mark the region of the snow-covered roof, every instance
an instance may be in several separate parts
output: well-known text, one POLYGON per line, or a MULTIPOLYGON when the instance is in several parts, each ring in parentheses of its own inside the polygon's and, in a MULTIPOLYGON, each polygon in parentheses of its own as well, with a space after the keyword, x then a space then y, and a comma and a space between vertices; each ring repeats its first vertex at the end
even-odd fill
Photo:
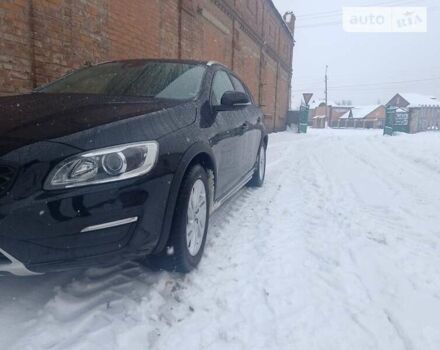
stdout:
POLYGON ((397 108, 396 111, 396 113, 408 113, 408 109, 404 108, 397 108))
MULTIPOLYGON (((377 109, 383 105, 372 105, 370 106, 363 106, 353 107, 351 110, 352 115, 353 119, 362 119, 366 117, 368 115, 373 112, 377 109)), ((339 118, 341 119, 348 119, 350 116, 350 111, 349 111, 339 118)))
POLYGON ((436 97, 418 94, 416 93, 399 93, 399 95, 405 99, 410 105, 407 107, 424 107, 428 106, 433 107, 440 107, 440 101, 436 97))
POLYGON ((314 119, 324 119, 327 117, 324 115, 318 115, 314 117, 312 118, 314 119))
POLYGON ((339 118, 340 119, 348 119, 351 113, 351 110, 348 111, 339 118))
POLYGON ((356 107, 352 109, 353 117, 355 119, 362 119, 366 117, 369 114, 373 112, 380 107, 382 106, 380 105, 371 105, 369 106, 362 106, 356 107))

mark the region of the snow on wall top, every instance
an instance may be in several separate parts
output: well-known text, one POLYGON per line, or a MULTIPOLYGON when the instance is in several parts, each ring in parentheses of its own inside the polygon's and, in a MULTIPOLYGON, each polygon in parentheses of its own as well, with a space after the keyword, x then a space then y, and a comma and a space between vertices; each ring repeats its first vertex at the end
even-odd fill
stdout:
POLYGON ((416 93, 400 93, 398 94, 411 104, 407 107, 424 107, 428 106, 433 107, 440 107, 440 101, 436 97, 418 94, 416 93))

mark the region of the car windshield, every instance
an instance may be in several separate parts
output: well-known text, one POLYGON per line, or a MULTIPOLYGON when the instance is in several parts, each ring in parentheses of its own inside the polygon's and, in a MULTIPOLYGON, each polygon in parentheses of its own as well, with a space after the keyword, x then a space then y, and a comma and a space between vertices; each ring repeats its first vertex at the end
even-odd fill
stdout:
POLYGON ((36 92, 43 93, 78 93, 120 96, 151 97, 182 100, 193 99, 198 95, 206 68, 202 65, 175 63, 153 62, 115 62, 95 66, 79 70, 53 83, 36 90, 36 92))

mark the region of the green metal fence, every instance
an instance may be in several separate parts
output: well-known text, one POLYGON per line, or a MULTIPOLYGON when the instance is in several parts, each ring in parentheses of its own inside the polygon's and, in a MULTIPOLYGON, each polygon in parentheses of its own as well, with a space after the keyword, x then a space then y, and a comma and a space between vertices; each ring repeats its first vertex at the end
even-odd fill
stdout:
POLYGON ((410 132, 409 113, 407 110, 399 108, 392 106, 388 106, 386 112, 386 117, 384 131, 384 135, 392 135, 396 132, 403 132, 408 133, 410 132))
POLYGON ((397 109, 397 107, 393 107, 389 106, 386 111, 386 115, 384 131, 384 135, 388 135, 392 136, 394 132, 394 122, 397 109))
POLYGON ((307 133, 308 125, 309 107, 305 105, 301 105, 300 110, 300 118, 298 126, 298 132, 301 133, 307 133))

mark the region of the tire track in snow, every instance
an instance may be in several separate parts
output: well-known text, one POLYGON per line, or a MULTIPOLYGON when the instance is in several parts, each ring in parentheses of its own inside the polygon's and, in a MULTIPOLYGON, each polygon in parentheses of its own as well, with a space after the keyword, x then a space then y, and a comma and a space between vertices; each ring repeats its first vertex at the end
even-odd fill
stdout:
MULTIPOLYGON (((114 310, 118 304, 124 304, 120 312, 133 313, 135 308, 139 306, 139 301, 149 296, 139 288, 158 288, 160 277, 150 285, 137 285, 139 281, 149 280, 151 276, 157 274, 135 263, 130 263, 107 269, 91 269, 78 279, 62 288, 58 288, 55 297, 43 308, 40 319, 35 319, 27 325, 33 329, 30 338, 40 334, 40 341, 33 344, 29 349, 44 347, 49 347, 55 349, 62 349, 68 347, 75 347, 77 342, 88 333, 93 340, 93 335, 108 329, 118 316, 114 310), (41 334, 48 325, 58 330, 41 338, 41 334), (68 333, 62 330, 68 328, 68 333)), ((227 206, 222 209, 222 217, 231 215, 231 221, 238 208, 246 205, 246 200, 253 190, 245 189, 227 206)), ((164 305, 169 306, 169 309, 178 308, 178 302, 166 294, 164 305)), ((159 319, 169 326, 173 324, 172 318, 159 315, 159 319)), ((154 333, 154 329, 164 328, 158 323, 149 331, 154 333)), ((17 345, 17 349, 25 345, 28 341, 27 337, 22 343, 17 345)), ((180 278, 176 276, 170 276, 170 283, 174 283, 173 278, 180 278)), ((153 346, 155 341, 154 336, 149 340, 153 346)), ((276 189, 272 196, 273 198, 280 189, 276 189)), ((117 345, 117 339, 113 338, 113 343, 117 345)), ((180 294, 177 289, 174 294, 180 294)), ((279 179, 283 175, 277 175, 279 179)))
MULTIPOLYGON (((345 201, 351 205, 347 212, 351 214, 351 224, 356 224, 353 228, 358 232, 363 234, 367 233, 367 238, 370 239, 369 234, 372 233, 376 234, 377 229, 382 229, 377 224, 379 223, 388 234, 392 234, 391 238, 395 235, 397 239, 391 240, 386 236, 376 242, 384 246, 384 249, 374 249, 375 253, 382 252, 381 257, 383 261, 389 262, 381 268, 386 270, 377 274, 382 276, 383 280, 381 282, 377 281, 375 283, 358 274, 359 279, 364 286, 369 285, 382 284, 384 289, 391 291, 396 288, 406 289, 403 286, 410 289, 414 289, 414 276, 408 273, 408 265, 410 266, 415 259, 414 248, 420 248, 421 251, 426 251, 431 245, 426 246, 423 242, 423 238, 417 234, 416 227, 410 228, 408 226, 407 216, 403 215, 401 210, 387 201, 393 201, 394 196, 391 193, 397 193, 406 191, 407 187, 398 182, 386 181, 392 174, 389 170, 393 168, 383 166, 385 163, 380 158, 378 163, 380 168, 371 163, 373 156, 367 159, 359 159, 368 154, 367 150, 371 147, 371 137, 363 139, 356 143, 356 147, 348 148, 347 144, 344 148, 343 157, 351 167, 360 162, 372 170, 364 172, 372 178, 372 182, 386 184, 384 189, 390 191, 390 194, 382 191, 379 195, 383 200, 383 208, 372 206, 370 199, 366 201, 365 193, 357 191, 353 186, 346 186, 352 189, 352 198, 345 201), (376 228, 363 218, 359 222, 355 219, 358 214, 368 212, 370 217, 377 220, 376 228), (404 232, 406 239, 411 239, 411 243, 407 244, 408 248, 403 251, 401 237, 404 232), (399 283, 399 288, 391 284, 385 279, 392 277, 399 283), (406 252, 402 258, 395 252, 406 252), (385 211, 387 204, 391 210, 385 211), (365 229, 360 225, 367 223, 365 229), (384 172, 390 174, 385 177, 384 172), (383 209, 383 213, 379 212, 383 209)), ((390 293, 389 296, 384 295, 379 297, 382 301, 378 302, 378 290, 369 291, 369 299, 374 298, 375 303, 380 305, 390 302, 390 298, 404 300, 410 298, 400 296, 396 293, 390 293)), ((353 262, 355 255, 352 248, 348 247, 344 249, 351 252, 353 262)), ((343 184, 342 180, 335 178, 339 185, 343 184)), ((404 333, 404 327, 400 326, 400 333, 404 333)), ((414 195, 413 191, 406 194, 406 196, 414 195)), ((373 188, 370 184, 366 184, 367 188, 373 188)), ((432 195, 424 195, 428 198, 433 198, 432 195)), ((344 194, 350 196, 350 190, 344 194)), ((368 247, 368 243, 362 243, 362 245, 368 247)), ((414 206, 414 200, 409 202, 414 206)), ((433 255, 428 258, 432 261, 433 255)), ((349 178, 344 179, 350 183, 349 178)), ((334 203, 336 208, 338 203, 334 203)), ((337 166, 333 163, 333 167, 337 166)), ((325 171, 330 169, 322 169, 325 171)), ((438 236, 436 240, 438 243, 438 236)), ((429 268, 429 265, 425 268, 429 268)), ((425 291, 427 286, 425 285, 425 291)))
MULTIPOLYGON (((356 133, 355 137, 348 131, 313 131, 308 136, 285 133, 272 136, 268 154, 267 185, 261 189, 244 189, 217 212, 212 218, 206 253, 199 269, 188 276, 153 272, 134 262, 106 269, 90 269, 50 283, 59 285, 46 299, 38 314, 32 313, 29 322, 16 324, 23 338, 9 344, 8 349, 88 349, 92 348, 127 349, 254 349, 401 349, 410 344, 410 349, 435 349, 436 332, 427 328, 430 320, 439 320, 438 280, 440 261, 438 253, 439 240, 427 226, 426 232, 414 233, 414 224, 393 201, 397 192, 405 190, 405 182, 391 181, 395 168, 381 164, 389 155, 378 154, 380 147, 374 145, 378 140, 374 133, 356 133), (365 185, 378 187, 385 200, 378 201, 374 189, 368 191, 356 182, 366 178, 365 185)), ((34 278, 25 288, 37 287, 38 281, 51 281, 48 276, 34 278)), ((415 200, 412 189, 406 196, 415 200)), ((416 175, 413 170, 410 174, 418 178, 428 174, 416 175)))

